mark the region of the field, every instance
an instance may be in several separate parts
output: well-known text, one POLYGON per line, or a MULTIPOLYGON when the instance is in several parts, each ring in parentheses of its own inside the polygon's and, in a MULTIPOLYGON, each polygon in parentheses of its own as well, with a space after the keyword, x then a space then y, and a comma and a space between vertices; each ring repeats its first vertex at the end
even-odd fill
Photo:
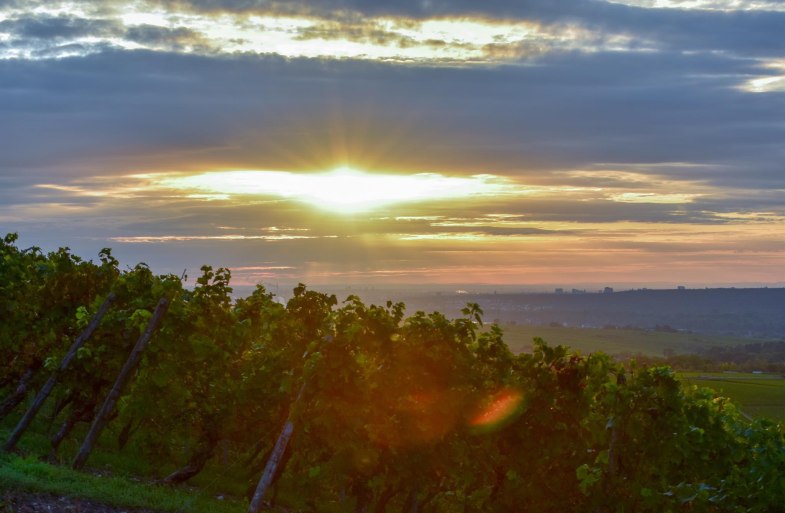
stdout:
MULTIPOLYGON (((700 349, 715 346, 732 346, 754 342, 749 339, 727 336, 718 336, 678 332, 663 332, 632 329, 600 329, 541 326, 504 326, 504 338, 514 353, 530 350, 532 337, 541 337, 551 345, 565 345, 584 354, 600 351, 613 355, 622 354, 654 356, 662 356, 666 351, 678 354, 693 353, 700 349)), ((678 374, 685 383, 714 389, 717 393, 732 399, 746 416, 753 418, 767 417, 774 420, 785 421, 785 379, 778 375, 742 373, 683 372, 678 374)))
POLYGON ((785 421, 785 379, 778 375, 724 372, 726 373, 687 372, 678 374, 685 383, 713 389, 723 396, 727 396, 737 404, 743 413, 752 418, 764 417, 780 421, 785 421))
POLYGON ((542 326, 520 325, 503 325, 505 340, 514 353, 530 350, 533 337, 540 337, 551 345, 565 345, 584 354, 600 351, 613 355, 620 354, 642 354, 648 356, 663 356, 666 351, 676 354, 694 353, 701 349, 716 346, 732 346, 756 342, 756 340, 730 336, 721 336, 682 332, 667 332, 636 329, 603 329, 542 326))

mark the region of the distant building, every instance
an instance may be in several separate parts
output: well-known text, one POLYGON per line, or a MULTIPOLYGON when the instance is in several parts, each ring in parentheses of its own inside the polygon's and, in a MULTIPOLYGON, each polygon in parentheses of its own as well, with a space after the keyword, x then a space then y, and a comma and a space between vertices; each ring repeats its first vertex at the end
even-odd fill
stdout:
POLYGON ((572 290, 572 294, 585 294, 586 292, 586 290, 577 289, 573 288, 572 290))
POLYGON ((686 287, 682 285, 679 285, 677 288, 677 290, 686 290, 686 287))
POLYGON ((615 292, 613 291, 615 290, 611 287, 605 287, 603 291, 603 293, 608 294, 615 292))
POLYGON ((555 290, 555 294, 562 294, 564 293, 564 289, 562 288, 556 288, 555 290))

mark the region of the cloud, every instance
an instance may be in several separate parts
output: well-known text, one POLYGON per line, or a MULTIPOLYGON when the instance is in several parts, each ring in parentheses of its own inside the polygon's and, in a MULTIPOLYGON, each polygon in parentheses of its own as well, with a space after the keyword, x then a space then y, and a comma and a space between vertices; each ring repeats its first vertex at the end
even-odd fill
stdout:
POLYGON ((785 11, 785 6, 779 0, 614 0, 610 3, 615 3, 632 6, 654 9, 689 9, 706 10, 729 11, 785 11))
POLYGON ((305 280, 309 283, 360 280, 402 280, 424 275, 435 281, 502 281, 525 275, 528 281, 545 281, 549 270, 561 269, 562 280, 581 276, 580 265, 598 265, 597 279, 610 267, 637 269, 641 276, 646 265, 672 269, 715 264, 717 273, 743 260, 739 248, 762 256, 757 265, 774 265, 783 258, 780 238, 785 212, 768 211, 755 216, 738 211, 719 216, 687 210, 683 224, 671 219, 672 205, 611 204, 607 202, 543 199, 539 201, 496 202, 492 205, 428 204, 397 209, 374 216, 349 216, 312 211, 292 202, 210 201, 175 197, 156 191, 140 191, 131 196, 115 190, 91 196, 91 203, 70 207, 67 198, 97 191, 83 182, 81 186, 46 188, 52 195, 33 205, 0 210, 0 220, 10 211, 20 216, 15 225, 24 233, 50 233, 49 237, 36 237, 35 243, 56 245, 65 239, 80 248, 80 254, 96 254, 101 247, 111 245, 124 263, 154 258, 157 270, 177 273, 206 264, 253 268, 262 260, 269 269, 261 271, 248 270, 235 272, 236 283, 305 280))
MULTIPOLYGON (((306 239, 313 239, 317 237, 302 235, 254 235, 232 234, 227 234, 223 235, 178 235, 120 236, 110 237, 111 241, 120 243, 143 244, 199 241, 246 241, 250 240, 271 241, 293 240, 306 239)), ((287 266, 278 266, 277 269, 291 269, 287 266)))
POLYGON ((85 36, 108 37, 116 36, 122 34, 122 25, 115 20, 95 19, 84 19, 66 15, 56 16, 35 16, 28 15, 13 19, 7 19, 0 22, 0 32, 4 32, 18 38, 23 38, 60 41, 77 39, 85 36))
POLYGON ((712 266, 712 276, 735 272, 747 247, 765 255, 755 273, 776 272, 782 260, 783 180, 785 95, 781 92, 783 14, 760 2, 750 11, 660 8, 592 1, 260 2, 147 2, 130 9, 125 2, 0 2, 0 228, 28 233, 39 244, 71 244, 90 255, 111 242, 127 262, 151 259, 176 272, 206 263, 263 269, 241 271, 273 276, 369 279, 374 276, 461 276, 499 280, 564 271, 578 277, 587 262, 610 274, 614 266, 655 276, 658 254, 668 254, 662 264, 686 275, 712 266), (530 193, 386 206, 367 216, 316 211, 289 197, 144 187, 151 176, 245 170, 278 170, 300 176, 344 166, 387 175, 430 173, 457 178, 491 174, 530 193))
POLYGON ((629 34, 638 38, 661 42, 674 50, 726 50, 734 53, 779 56, 782 52, 781 29, 785 13, 778 1, 744 2, 742 9, 726 9, 740 3, 714 0, 690 2, 691 6, 712 7, 718 10, 694 9, 683 9, 685 2, 657 2, 674 5, 677 9, 650 9, 648 1, 609 2, 594 0, 565 0, 558 2, 543 0, 495 0, 480 3, 468 0, 390 1, 330 0, 316 3, 305 1, 286 2, 215 0, 201 1, 194 0, 180 4, 196 11, 211 12, 297 12, 326 17, 344 17, 348 14, 370 16, 394 16, 421 19, 450 16, 460 17, 473 16, 511 20, 535 20, 545 23, 573 23, 606 33, 629 34))
MULTIPOLYGON (((430 20, 449 18, 462 19, 473 18, 501 26, 525 21, 543 26, 550 25, 564 33, 591 33, 596 40, 611 38, 630 38, 625 46, 656 43, 673 51, 726 51, 739 55, 775 57, 781 55, 782 43, 779 34, 785 14, 774 1, 745 3, 743 9, 727 10, 683 9, 684 3, 670 2, 679 9, 650 9, 647 2, 628 2, 624 4, 599 1, 577 0, 554 2, 540 0, 512 2, 505 0, 478 3, 473 1, 386 2, 332 1, 319 2, 295 1, 284 2, 229 0, 225 1, 145 2, 134 4, 133 8, 122 2, 100 2, 40 3, 36 9, 56 13, 58 4, 86 16, 107 15, 123 18, 129 23, 140 18, 139 13, 155 14, 161 23, 171 23, 170 17, 201 23, 207 30, 230 23, 240 28, 242 19, 247 22, 253 16, 274 20, 284 15, 310 21, 295 31, 295 39, 309 39, 318 35, 320 39, 335 39, 336 35, 356 41, 392 42, 398 45, 412 43, 414 39, 378 25, 378 19, 396 20, 416 26, 430 20), (211 20, 207 25, 198 20, 211 20)), ((729 2, 706 2, 690 2, 699 6, 729 7, 729 2)), ((587 40, 582 40, 576 48, 588 47, 587 40)), ((212 37, 220 37, 219 32, 212 31, 212 37)), ((256 35, 252 32, 246 37, 253 39, 256 35)), ((20 12, 11 6, 10 12, 20 12)), ((498 51, 500 45, 490 45, 498 51)))
POLYGON ((207 55, 215 54, 232 55, 240 53, 259 55, 273 54, 288 57, 377 60, 420 65, 473 65, 526 60, 554 51, 638 50, 642 44, 623 34, 599 34, 569 22, 550 25, 527 19, 497 19, 465 16, 422 19, 367 15, 357 12, 336 17, 301 13, 286 17, 281 12, 262 10, 252 14, 227 11, 220 13, 185 11, 172 4, 149 5, 149 10, 140 10, 140 4, 114 4, 114 10, 95 11, 74 9, 74 4, 56 2, 47 7, 41 5, 36 15, 10 10, 0 26, 0 32, 11 41, 0 57, 29 59, 62 57, 59 47, 70 45, 72 55, 86 55, 108 48, 131 50, 138 49, 207 55))
POLYGON ((203 33, 186 27, 177 27, 173 28, 142 24, 128 28, 124 35, 128 40, 147 48, 157 48, 164 49, 168 51, 176 51, 194 50, 200 53, 208 53, 216 50, 203 33))

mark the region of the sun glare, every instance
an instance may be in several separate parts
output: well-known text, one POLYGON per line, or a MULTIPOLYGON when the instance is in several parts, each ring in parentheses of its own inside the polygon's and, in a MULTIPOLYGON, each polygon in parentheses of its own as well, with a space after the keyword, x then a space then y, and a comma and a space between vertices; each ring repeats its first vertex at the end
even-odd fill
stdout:
POLYGON ((344 213, 355 213, 369 211, 393 204, 484 196, 501 194, 509 189, 509 184, 500 178, 489 175, 477 175, 469 177, 450 177, 433 173, 422 173, 405 175, 368 173, 347 167, 341 167, 328 172, 316 173, 298 173, 282 171, 241 170, 235 171, 211 172, 187 176, 165 176, 154 180, 156 185, 161 188, 181 190, 193 197, 198 194, 208 197, 225 199, 234 196, 247 195, 270 196, 299 201, 324 209, 344 213))
POLYGON ((475 417, 470 420, 469 425, 474 428, 482 431, 494 429, 504 424, 515 416, 520 410, 523 400, 523 396, 520 391, 512 389, 504 389, 496 394, 475 417))

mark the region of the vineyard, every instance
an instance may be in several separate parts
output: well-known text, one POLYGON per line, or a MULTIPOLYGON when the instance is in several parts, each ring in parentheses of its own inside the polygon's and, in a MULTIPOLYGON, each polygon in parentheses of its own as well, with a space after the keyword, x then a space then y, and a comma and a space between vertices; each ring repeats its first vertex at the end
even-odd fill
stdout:
POLYGON ((65 248, 47 254, 36 248, 18 249, 14 233, 0 241, 0 417, 11 426, 2 448, 13 453, 41 416, 51 426, 48 458, 79 469, 89 469, 94 448, 111 445, 148 461, 152 468, 169 470, 139 477, 169 487, 193 480, 217 457, 236 462, 223 473, 246 492, 248 512, 256 512, 276 502, 279 490, 297 491, 307 511, 374 512, 678 512, 775 512, 785 504, 785 432, 781 425, 765 420, 747 421, 730 402, 705 389, 683 385, 668 367, 623 366, 602 353, 583 356, 537 339, 531 352, 513 355, 496 325, 484 329, 480 306, 467 304, 462 317, 450 319, 440 313, 406 312, 404 304, 366 305, 355 295, 343 300, 298 286, 285 306, 260 286, 247 298, 232 300, 229 269, 203 267, 192 288, 184 287, 184 276, 157 276, 144 264, 123 270, 107 248, 96 262, 83 260, 65 248), (63 457, 65 441, 79 448, 63 457))

